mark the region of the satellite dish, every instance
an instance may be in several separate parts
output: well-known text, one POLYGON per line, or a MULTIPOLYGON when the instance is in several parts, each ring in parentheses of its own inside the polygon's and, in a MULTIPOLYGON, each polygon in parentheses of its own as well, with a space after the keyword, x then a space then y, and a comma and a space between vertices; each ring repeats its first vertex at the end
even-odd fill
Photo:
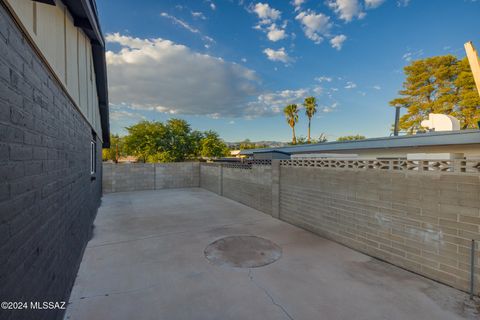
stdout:
POLYGON ((460 130, 460 121, 456 118, 450 115, 438 114, 430 113, 428 120, 423 120, 420 125, 429 129, 433 131, 451 131, 460 130))

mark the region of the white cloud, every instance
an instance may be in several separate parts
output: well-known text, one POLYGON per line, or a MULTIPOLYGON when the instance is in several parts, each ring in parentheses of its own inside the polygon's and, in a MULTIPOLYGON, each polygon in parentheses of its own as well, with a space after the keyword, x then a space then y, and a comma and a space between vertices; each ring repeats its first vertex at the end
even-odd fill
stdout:
POLYGON ((256 3, 251 9, 258 17, 260 19, 260 23, 263 24, 269 24, 277 20, 281 17, 281 12, 278 10, 271 7, 270 7, 268 3, 256 3))
POLYGON ((209 4, 209 5, 212 10, 216 10, 216 6, 214 2, 211 0, 206 0, 209 4))
POLYGON ((284 39, 286 36, 285 30, 277 28, 276 24, 272 24, 266 29, 268 29, 267 36, 269 40, 275 42, 284 39))
POLYGON ((307 1, 305 0, 294 0, 291 2, 294 7, 295 7, 295 11, 299 11, 301 10, 301 6, 307 1))
POLYGON ((144 115, 123 110, 114 110, 109 113, 110 119, 111 119, 115 121, 128 120, 134 120, 132 121, 139 120, 145 120, 146 118, 144 115))
POLYGON ((256 101, 250 102, 247 106, 248 114, 259 116, 272 115, 277 114, 282 112, 283 108, 289 104, 301 104, 305 98, 309 95, 309 90, 304 88, 296 90, 286 90, 278 91, 271 93, 266 93, 259 95, 256 101))
POLYGON ((199 35, 203 40, 212 43, 216 42, 212 38, 204 35, 197 29, 191 26, 187 23, 184 21, 177 18, 176 17, 164 12, 163 11, 160 15, 163 17, 168 19, 172 21, 173 23, 178 25, 191 32, 199 35))
POLYGON ((357 86, 354 82, 348 81, 345 87, 345 89, 352 89, 357 87, 357 86))
POLYGON ((241 58, 241 61, 245 63, 247 62, 247 59, 244 57, 245 58, 241 58))
MULTIPOLYGON (((250 102, 246 107, 247 113, 253 117, 274 115, 282 113, 284 107, 290 104, 296 104, 302 109, 302 104, 305 98, 309 96, 320 96, 324 94, 324 87, 316 86, 315 86, 291 90, 283 90, 260 94, 255 101, 250 102)), ((332 96, 331 94, 328 94, 328 98, 334 100, 331 105, 324 105, 319 107, 319 111, 326 113, 331 112, 339 105, 332 96)))
POLYGON ((332 80, 332 78, 331 77, 321 76, 319 77, 315 77, 317 78, 313 79, 319 82, 331 82, 332 80))
POLYGON ((346 36, 342 34, 343 35, 338 35, 334 37, 330 40, 330 42, 333 48, 338 49, 336 50, 341 50, 341 49, 343 45, 344 41, 346 41, 347 37, 346 36))
POLYGON ((277 50, 276 50, 269 48, 268 48, 263 51, 266 55, 269 60, 274 61, 278 61, 286 63, 290 62, 291 58, 290 58, 285 50, 283 47, 277 50))
POLYGON ((299 13, 296 18, 302 25, 304 32, 306 36, 317 44, 321 43, 323 39, 322 35, 327 35, 331 27, 330 18, 322 13, 316 13, 312 11, 305 11, 299 13))
POLYGON ((323 113, 328 113, 332 112, 338 107, 338 103, 336 102, 332 103, 331 105, 327 105, 323 106, 320 107, 323 113))
POLYGON ((400 7, 406 7, 410 4, 410 0, 397 0, 397 6, 400 7))
POLYGON ((379 85, 375 85, 374 84, 373 89, 377 90, 381 90, 381 86, 379 85))
POLYGON ((357 0, 329 0, 328 5, 331 8, 336 12, 339 18, 348 22, 352 21, 355 18, 361 19, 365 17, 365 13, 359 1, 357 0))
POLYGON ((281 18, 281 13, 279 10, 272 8, 269 4, 265 3, 259 3, 250 6, 249 11, 257 15, 259 19, 258 24, 254 26, 254 29, 263 31, 267 34, 267 38, 271 41, 275 42, 283 39, 287 37, 285 29, 288 22, 284 22, 282 26, 278 26, 275 22, 281 18))
POLYGON ((409 50, 401 57, 407 62, 409 62, 415 59, 419 59, 422 55, 423 57, 423 49, 418 49, 420 50, 409 50))
POLYGON ((135 109, 155 110, 175 114, 237 116, 245 116, 245 105, 259 93, 257 76, 254 71, 241 66, 210 55, 197 53, 185 46, 176 44, 171 41, 162 39, 143 39, 124 36, 117 33, 105 36, 108 42, 120 45, 119 52, 107 51, 106 56, 108 67, 110 102, 114 104, 123 104, 135 109))
POLYGON ((371 9, 376 8, 383 4, 385 0, 365 0, 365 5, 367 9, 371 9))
POLYGON ((316 86, 311 90, 318 95, 320 95, 324 92, 324 88, 320 86, 316 86))
POLYGON ((206 19, 205 15, 201 12, 199 12, 191 11, 191 15, 195 18, 202 19, 202 20, 206 20, 206 19))

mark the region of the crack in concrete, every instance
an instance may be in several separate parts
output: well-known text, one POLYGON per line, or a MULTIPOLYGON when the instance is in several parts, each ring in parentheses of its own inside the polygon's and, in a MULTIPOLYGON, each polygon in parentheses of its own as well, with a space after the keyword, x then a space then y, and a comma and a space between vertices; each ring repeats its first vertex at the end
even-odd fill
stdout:
POLYGON ((282 305, 276 301, 272 295, 266 288, 262 286, 254 279, 252 269, 248 269, 248 275, 250 280, 255 286, 263 291, 271 301, 273 305, 277 306, 283 313, 288 319, 293 320, 295 320, 294 319, 282 305))
POLYGON ((242 225, 260 222, 266 219, 261 217, 261 219, 249 220, 245 222, 237 222, 229 224, 221 224, 212 226, 207 228, 203 228, 197 229, 180 231, 168 232, 159 234, 155 234, 143 237, 125 240, 114 241, 112 242, 107 242, 94 245, 87 245, 87 249, 92 249, 107 246, 127 243, 146 240, 160 238, 174 235, 178 235, 195 232, 199 233, 203 233, 211 231, 216 229, 232 227, 238 225, 242 225))

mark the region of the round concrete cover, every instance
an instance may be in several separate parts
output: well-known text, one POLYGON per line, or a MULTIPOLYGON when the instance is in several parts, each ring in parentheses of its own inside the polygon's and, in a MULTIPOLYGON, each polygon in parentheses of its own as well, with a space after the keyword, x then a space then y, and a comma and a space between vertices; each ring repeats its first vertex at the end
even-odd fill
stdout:
POLYGON ((207 259, 214 264, 224 266, 243 268, 252 268, 264 266, 273 263, 281 257, 282 253, 281 248, 277 245, 269 240, 254 236, 228 236, 215 241, 206 247, 204 252, 207 259))

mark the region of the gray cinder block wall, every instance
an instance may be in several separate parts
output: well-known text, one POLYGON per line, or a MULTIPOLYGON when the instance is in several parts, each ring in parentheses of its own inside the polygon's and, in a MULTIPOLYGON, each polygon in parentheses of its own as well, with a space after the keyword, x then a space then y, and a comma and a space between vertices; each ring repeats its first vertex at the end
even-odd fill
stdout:
MULTIPOLYGON (((470 257, 471 239, 480 240, 480 175, 444 173, 397 172, 386 170, 352 170, 306 167, 280 166, 280 219, 301 227, 377 258, 465 291, 469 290, 470 280, 470 257)), ((476 268, 476 292, 480 293, 480 251, 477 241, 476 268)))
MULTIPOLYGON (((138 164, 123 166, 138 166, 137 170, 113 165, 119 175, 127 172, 127 180, 139 187, 137 180, 155 180, 158 189, 168 187, 191 187, 198 186, 251 207, 377 258, 465 291, 469 290, 470 247, 472 238, 480 242, 480 175, 471 168, 463 170, 458 167, 458 172, 394 170, 390 167, 360 169, 325 167, 307 162, 291 165, 273 159, 271 166, 257 165, 250 166, 212 163, 192 164, 161 164, 162 170, 155 169, 156 164, 147 166, 138 164), (199 174, 199 182, 195 178, 193 184, 185 183, 185 172, 190 177, 199 174), (164 172, 177 177, 165 177, 158 172, 164 172), (166 183, 173 179, 183 183, 166 183), (147 179, 148 173, 155 176, 147 179)), ((476 293, 480 293, 480 249, 477 241, 476 266, 476 293)), ((108 165, 104 168, 107 176, 110 169, 108 165)))
POLYGON ((200 171, 200 164, 197 162, 183 162, 181 163, 157 163, 153 164, 145 163, 125 164, 103 163, 103 170, 104 174, 103 181, 103 189, 104 193, 132 191, 151 190, 174 188, 178 188, 199 187, 200 171))
POLYGON ((222 164, 213 164, 205 163, 200 165, 200 187, 220 195, 222 195, 222 164))
POLYGON ((272 187, 271 166, 265 166, 253 166, 252 169, 242 169, 223 167, 222 194, 225 197, 236 201, 263 212, 268 214, 272 214, 272 187))
MULTIPOLYGON (((375 257, 465 291, 469 290, 471 238, 480 241, 480 175, 471 173, 431 172, 380 170, 360 170, 279 165, 279 160, 273 160, 271 166, 254 166, 250 169, 227 168, 217 164, 201 165, 201 187, 242 203, 290 223, 375 257)), ((476 267, 476 293, 480 292, 480 250, 477 242, 476 267)))
MULTIPOLYGON (((92 225, 101 197, 102 169, 101 162, 101 142, 97 140, 98 153, 96 181, 90 178, 90 145, 92 130, 64 93, 45 66, 37 56, 2 5, 0 5, 0 301, 67 301, 73 285, 84 248, 90 237, 92 225)), ((40 311, 20 310, 14 312, 0 310, 0 319, 62 319, 63 310, 40 311)))
POLYGON ((271 166, 252 166, 251 169, 236 168, 221 164, 207 164, 203 163, 200 167, 200 187, 241 203, 268 214, 272 214, 272 171, 271 166))

